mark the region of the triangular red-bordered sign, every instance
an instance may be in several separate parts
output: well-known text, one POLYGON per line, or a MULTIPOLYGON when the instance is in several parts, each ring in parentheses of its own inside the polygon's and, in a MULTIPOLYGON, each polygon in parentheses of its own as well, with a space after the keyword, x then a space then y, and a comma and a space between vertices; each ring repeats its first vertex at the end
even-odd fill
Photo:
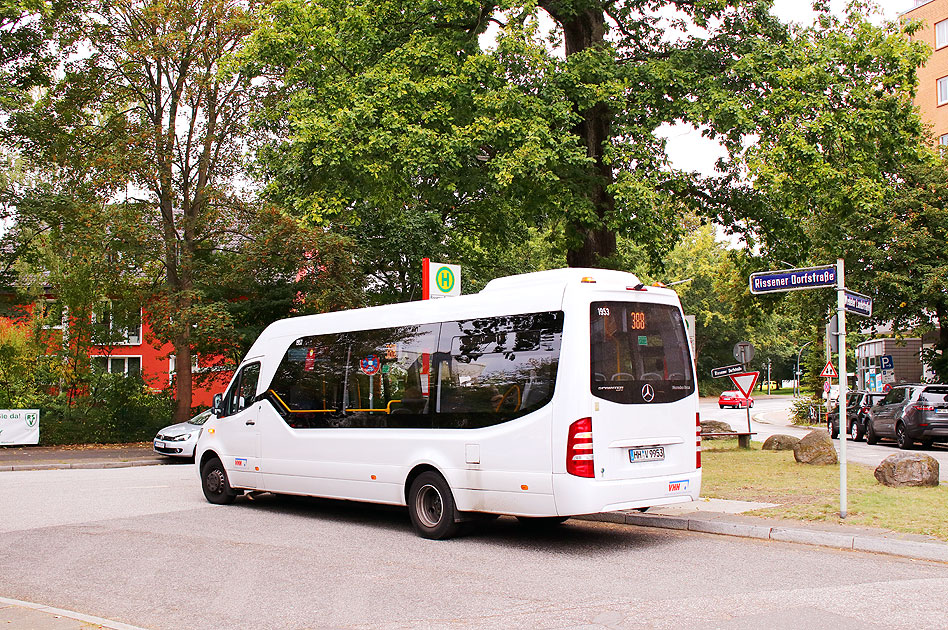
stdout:
POLYGON ((731 380, 740 391, 745 398, 749 398, 755 386, 760 373, 758 372, 747 372, 738 374, 730 375, 731 380))
POLYGON ((833 365, 831 361, 828 361, 822 372, 821 371, 820 377, 825 378, 838 378, 838 374, 833 365))

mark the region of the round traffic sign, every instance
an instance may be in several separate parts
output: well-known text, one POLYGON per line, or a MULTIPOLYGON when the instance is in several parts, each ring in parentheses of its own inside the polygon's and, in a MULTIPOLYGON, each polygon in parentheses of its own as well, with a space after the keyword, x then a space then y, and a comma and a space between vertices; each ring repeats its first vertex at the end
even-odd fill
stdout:
POLYGON ((379 372, 381 368, 381 361, 378 355, 372 354, 360 360, 360 368, 363 373, 369 376, 373 376, 379 372))
POLYGON ((733 355, 735 359, 743 363, 747 363, 753 360, 755 352, 753 344, 747 341, 740 341, 733 347, 733 355))

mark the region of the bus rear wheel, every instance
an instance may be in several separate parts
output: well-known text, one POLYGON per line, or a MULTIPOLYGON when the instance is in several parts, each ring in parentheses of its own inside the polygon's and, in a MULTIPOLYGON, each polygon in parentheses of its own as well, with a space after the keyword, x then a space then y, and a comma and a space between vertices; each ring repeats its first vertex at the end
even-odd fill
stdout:
POLYGON ((460 526, 455 520, 456 509, 453 496, 447 483, 441 475, 431 470, 419 475, 412 483, 409 491, 408 502, 409 514, 416 533, 423 538, 440 540, 450 538, 456 535, 460 526))

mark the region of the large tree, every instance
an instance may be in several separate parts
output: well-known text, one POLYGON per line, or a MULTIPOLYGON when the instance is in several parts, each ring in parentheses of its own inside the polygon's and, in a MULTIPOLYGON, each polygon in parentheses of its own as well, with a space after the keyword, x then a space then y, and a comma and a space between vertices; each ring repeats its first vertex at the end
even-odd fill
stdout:
POLYGON ((428 213, 445 229, 477 236, 487 248, 518 248, 529 226, 545 226, 571 266, 613 265, 617 233, 643 244, 655 259, 674 245, 682 205, 696 205, 704 199, 688 191, 705 188, 704 183, 669 168, 662 140, 654 133, 664 122, 706 120, 705 100, 727 106, 733 90, 749 89, 747 83, 723 86, 712 79, 729 70, 754 37, 782 38, 786 30, 767 13, 768 2, 744 1, 567 0, 538 2, 405 1, 279 0, 270 7, 270 24, 259 31, 245 57, 249 68, 270 78, 273 90, 266 115, 260 121, 272 141, 260 153, 262 169, 274 197, 314 222, 356 226, 368 217, 409 211, 428 213))
MULTIPOLYGON (((869 294, 875 299, 874 320, 879 323, 893 323, 902 330, 933 324, 939 328, 938 348, 931 358, 941 379, 948 378, 943 356, 948 350, 948 316, 944 296, 944 231, 937 228, 944 220, 944 164, 933 155, 929 138, 914 106, 917 68, 931 52, 925 44, 909 37, 917 24, 874 24, 870 10, 862 3, 852 3, 841 17, 823 7, 816 25, 795 30, 792 38, 778 48, 760 39, 733 71, 737 77, 760 79, 759 94, 743 103, 743 132, 757 137, 749 149, 736 138, 729 145, 733 159, 730 219, 764 255, 757 267, 822 265, 845 259, 847 288, 869 294)), ((810 292, 810 319, 817 328, 828 309, 835 308, 835 292, 810 292)))
MULTIPOLYGON (((30 106, 17 109, 8 122, 7 135, 56 194, 95 200, 104 215, 121 216, 130 237, 121 241, 121 250, 103 253, 135 261, 137 273, 148 288, 148 310, 154 330, 173 346, 177 365, 175 418, 184 420, 191 414, 192 360, 197 351, 220 351, 222 342, 233 337, 234 311, 228 304, 240 296, 240 287, 226 297, 219 290, 229 271, 240 268, 253 286, 292 285, 301 269, 316 275, 339 265, 320 266, 320 258, 342 241, 328 242, 316 231, 306 246, 273 247, 271 235, 293 230, 293 225, 252 203, 241 179, 248 115, 260 95, 248 76, 227 70, 226 58, 242 44, 255 25, 253 10, 237 0, 175 0, 166 3, 147 0, 90 0, 61 15, 50 15, 57 27, 49 44, 62 65, 30 106), (285 258, 274 270, 265 268, 278 256, 285 258), (312 264, 302 262, 304 249, 312 264)), ((27 200, 38 191, 25 190, 16 206, 20 228, 29 225, 27 200)), ((43 216, 33 222, 43 231, 43 216)))

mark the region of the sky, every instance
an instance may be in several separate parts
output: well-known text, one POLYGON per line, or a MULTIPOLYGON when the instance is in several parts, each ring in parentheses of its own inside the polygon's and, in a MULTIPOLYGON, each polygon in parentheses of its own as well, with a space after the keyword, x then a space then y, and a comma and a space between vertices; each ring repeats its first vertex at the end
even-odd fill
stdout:
MULTIPOLYGON (((663 125, 656 133, 667 138, 667 151, 673 167, 685 171, 696 171, 704 175, 714 175, 714 162, 725 154, 716 142, 702 137, 699 131, 689 125, 663 125)), ((810 0, 775 0, 772 11, 783 21, 809 25, 814 17, 810 0)), ((882 0, 877 2, 882 12, 882 20, 896 20, 900 14, 914 7, 914 0, 882 0)), ((832 0, 831 7, 840 14, 847 3, 843 0, 832 0)))

